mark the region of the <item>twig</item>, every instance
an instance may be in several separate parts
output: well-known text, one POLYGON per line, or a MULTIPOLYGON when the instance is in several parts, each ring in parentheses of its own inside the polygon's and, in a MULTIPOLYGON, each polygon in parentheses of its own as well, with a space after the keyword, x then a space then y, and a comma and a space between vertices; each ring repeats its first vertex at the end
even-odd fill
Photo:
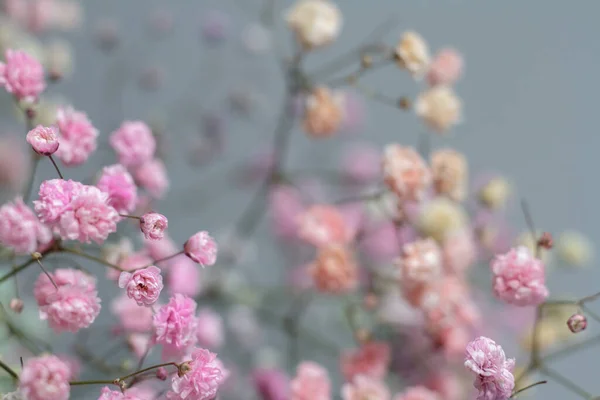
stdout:
POLYGON ((11 368, 1 360, 0 361, 0 368, 4 369, 13 379, 17 380, 18 378, 18 374, 11 368))
POLYGON ((545 381, 540 381, 527 386, 523 388, 518 390, 519 391, 514 392, 510 398, 513 398, 519 394, 536 386, 547 383, 547 381, 543 380, 545 381))

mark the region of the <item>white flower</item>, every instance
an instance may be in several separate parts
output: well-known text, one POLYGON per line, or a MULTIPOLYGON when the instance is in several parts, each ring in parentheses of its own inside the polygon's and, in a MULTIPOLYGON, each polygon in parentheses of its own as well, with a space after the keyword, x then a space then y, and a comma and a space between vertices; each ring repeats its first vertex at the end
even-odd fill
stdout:
POLYGON ((285 18, 289 27, 296 35, 298 41, 307 49, 311 49, 321 47, 327 45, 337 38, 341 30, 342 24, 342 15, 338 7, 327 0, 299 0, 287 13, 285 18))

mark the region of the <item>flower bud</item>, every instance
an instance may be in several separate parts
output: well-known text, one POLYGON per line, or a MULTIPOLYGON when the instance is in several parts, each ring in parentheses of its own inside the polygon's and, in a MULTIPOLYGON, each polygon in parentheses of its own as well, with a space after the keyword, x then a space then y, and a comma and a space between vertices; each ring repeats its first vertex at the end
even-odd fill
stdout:
POLYGON ((586 329, 587 325, 587 318, 583 315, 578 313, 573 315, 568 319, 567 324, 570 331, 574 333, 578 333, 586 329))
POLYGON ((24 304, 22 300, 18 298, 12 298, 10 301, 9 306, 12 311, 18 314, 20 314, 22 312, 24 305, 24 304))

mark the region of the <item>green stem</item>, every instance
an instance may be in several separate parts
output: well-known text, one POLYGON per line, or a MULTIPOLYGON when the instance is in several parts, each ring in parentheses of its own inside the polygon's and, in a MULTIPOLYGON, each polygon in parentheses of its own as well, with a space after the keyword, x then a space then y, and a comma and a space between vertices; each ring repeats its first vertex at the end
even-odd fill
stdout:
POLYGON ((157 368, 168 366, 172 365, 178 368, 179 368, 179 364, 178 364, 174 362, 167 362, 169 363, 165 363, 152 366, 146 368, 132 373, 128 375, 118 378, 118 381, 123 381, 129 378, 157 368))
POLYGON ((91 385, 99 384, 97 385, 117 385, 114 381, 106 380, 88 380, 86 381, 75 381, 68 383, 72 386, 91 385))
POLYGON ((182 251, 176 253, 163 258, 158 260, 154 260, 153 263, 140 268, 138 268, 135 270, 142 269, 143 269, 159 263, 162 262, 169 260, 180 255, 184 253, 183 249, 182 251))
POLYGON ((547 381, 541 381, 534 383, 523 388, 513 393, 510 398, 513 398, 519 394, 536 386, 547 383, 547 381))
POLYGON ((13 276, 17 274, 26 268, 30 265, 36 262, 36 260, 32 258, 30 259, 24 263, 14 268, 9 272, 0 278, 0 283, 4 282, 5 281, 13 276))
POLYGON ((120 267, 109 262, 99 257, 93 256, 86 253, 81 252, 78 250, 67 248, 62 248, 62 247, 57 251, 77 255, 81 257, 104 265, 119 271, 124 272, 125 270, 120 267))
POLYGON ((8 374, 12 376, 13 379, 18 380, 18 374, 11 368, 6 364, 0 360, 0 368, 4 369, 8 374))

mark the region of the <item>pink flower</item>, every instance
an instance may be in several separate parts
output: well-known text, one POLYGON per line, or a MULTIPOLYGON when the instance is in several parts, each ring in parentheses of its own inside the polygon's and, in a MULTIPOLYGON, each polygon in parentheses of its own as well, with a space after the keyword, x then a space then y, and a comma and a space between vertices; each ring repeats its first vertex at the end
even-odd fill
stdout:
POLYGON ((153 316, 152 309, 148 307, 139 307, 136 301, 123 294, 115 299, 111 305, 111 310, 117 317, 122 328, 127 332, 139 333, 140 332, 149 332, 152 327, 153 316))
POLYGON ((290 400, 331 400, 331 383, 326 369, 316 363, 308 361, 300 363, 297 369, 296 375, 291 382, 291 390, 292 394, 290 400))
POLYGON ((349 239, 349 232, 346 226, 344 217, 340 211, 334 207, 326 205, 315 205, 310 208, 299 217, 299 232, 298 236, 307 242, 317 247, 327 246, 325 245, 343 244, 347 243, 349 239))
POLYGON ((118 129, 111 134, 109 141, 110 144, 117 154, 120 163, 128 167, 137 166, 153 158, 156 148, 156 142, 151 130, 143 121, 125 121, 118 129))
POLYGON ((493 377, 499 375, 503 369, 513 370, 515 362, 515 359, 507 359, 501 346, 497 344, 491 339, 482 336, 477 338, 468 344, 466 350, 466 357, 464 365, 468 369, 472 371, 477 375, 485 377, 493 377))
POLYGON ((119 288, 125 288, 128 296, 136 301, 139 306, 151 306, 157 301, 163 288, 163 281, 160 269, 154 265, 131 273, 127 272, 121 272, 118 282, 119 288))
POLYGON ((143 234, 146 239, 155 240, 160 240, 164 237, 164 232, 168 226, 168 222, 167 218, 163 215, 155 212, 151 212, 143 215, 140 220, 140 227, 143 234))
POLYGON ((288 376, 283 371, 275 369, 256 370, 252 375, 253 379, 253 383, 262 400, 288 400, 290 395, 290 381, 288 376))
MULTIPOLYGON (((59 288, 65 286, 72 286, 80 288, 84 292, 94 293, 96 290, 96 281, 94 277, 85 273, 81 270, 64 268, 55 270, 50 274, 54 282, 59 288)), ((51 298, 57 290, 45 273, 41 273, 35 283, 33 291, 34 297, 40 307, 46 306, 51 303, 51 298)))
POLYGON ((569 319, 568 318, 567 325, 570 331, 574 333, 578 333, 586 329, 587 325, 587 318, 582 314, 577 313, 577 314, 572 315, 569 319))
POLYGON ((213 349, 220 347, 223 343, 225 339, 225 334, 223 324, 223 320, 220 315, 209 308, 202 308, 197 315, 197 330, 196 332, 199 345, 213 349))
POLYGON ((461 76, 464 64, 462 56, 456 50, 449 48, 440 50, 430 65, 427 75, 427 81, 430 86, 445 85, 453 85, 461 76))
POLYGON ((360 375, 383 381, 387 373, 388 367, 391 361, 391 350, 388 344, 384 342, 368 342, 358 349, 344 352, 341 357, 341 370, 347 382, 351 382, 356 376, 360 375))
POLYGON ((40 307, 40 319, 44 320, 47 319, 50 327, 57 332, 69 331, 70 332, 76 332, 91 325, 100 312, 100 299, 95 292, 87 292, 76 286, 62 286, 48 297, 49 302, 48 306, 40 307))
POLYGON ((304 207, 301 196, 297 189, 291 187, 286 185, 276 185, 270 191, 268 201, 269 205, 270 217, 275 233, 280 237, 287 239, 294 239, 297 237, 298 227, 297 221, 304 209, 304 207))
POLYGON ((40 62, 23 51, 8 49, 5 53, 5 63, 0 63, 0 85, 4 86, 7 92, 11 93, 18 100, 24 100, 30 102, 35 102, 46 87, 44 72, 43 68, 40 62))
POLYGON ((33 150, 39 154, 47 156, 51 155, 56 152, 59 147, 59 143, 56 130, 54 127, 44 127, 39 125, 27 133, 26 140, 32 146, 33 150))
POLYGON ((341 167, 344 174, 349 180, 359 183, 366 183, 371 182, 378 178, 381 171, 381 153, 375 148, 365 144, 361 144, 348 148, 343 154, 341 162, 341 167))
POLYGON ((180 294, 176 294, 170 298, 168 303, 160 308, 153 318, 154 336, 155 343, 163 345, 163 359, 172 354, 183 354, 190 347, 196 343, 197 320, 195 314, 197 305, 194 300, 186 296, 180 294))
POLYGON ((178 256, 169 261, 169 272, 167 280, 168 289, 170 294, 175 294, 177 293, 192 297, 196 296, 201 292, 202 286, 200 271, 196 263, 195 263, 190 259, 182 255, 183 256, 178 256))
POLYGON ((216 355, 205 349, 196 349, 192 354, 192 358, 189 362, 190 370, 182 376, 174 375, 172 379, 171 390, 167 394, 168 400, 212 400, 216 397, 218 389, 222 385, 226 378, 226 374, 216 355))
POLYGON ((83 164, 97 148, 97 139, 99 132, 92 124, 85 113, 76 110, 71 107, 60 107, 57 113, 57 124, 59 132, 59 139, 60 147, 56 154, 59 159, 67 166, 77 166, 83 164))
POLYGON ((116 210, 108 204, 108 195, 95 187, 84 185, 78 182, 55 179, 42 182, 39 193, 39 200, 34 201, 34 206, 40 220, 48 225, 65 240, 77 240, 81 242, 90 243, 92 240, 99 244, 103 243, 111 232, 115 232, 119 216, 116 210))
POLYGON ((14 137, 2 135, 4 136, 0 136, 0 186, 7 186, 12 189, 17 190, 21 188, 29 172, 29 161, 30 156, 23 151, 20 140, 18 142, 14 137))
POLYGON ((321 291, 334 294, 338 294, 354 290, 358 284, 358 268, 350 251, 346 248, 342 246, 329 246, 320 249, 316 259, 309 268, 309 272, 313 279, 316 288, 321 291))
POLYGON ((404 245, 402 250, 402 254, 400 258, 397 262, 401 272, 402 286, 410 288, 429 283, 441 277, 442 269, 442 257, 440 249, 436 242, 430 238, 415 241, 404 245))
POLYGON ((435 392, 428 389, 422 386, 414 386, 410 387, 403 392, 395 396, 393 400, 442 400, 440 396, 435 392))
POLYGON ((465 229, 450 235, 450 236, 445 239, 442 248, 442 252, 444 267, 447 272, 455 273, 456 274, 465 272, 476 261, 477 251, 475 240, 470 230, 465 229))
POLYGON ((548 297, 548 290, 545 284, 545 268, 543 262, 532 255, 528 248, 521 246, 511 249, 508 253, 501 255, 497 255, 490 264, 493 275, 493 289, 496 297, 510 304, 521 306, 539 305, 548 297))
POLYGON ((383 381, 374 379, 370 377, 358 375, 353 379, 352 383, 347 383, 342 386, 342 400, 361 400, 365 399, 382 400, 390 400, 391 395, 387 387, 383 381))
POLYGON ((200 231, 189 238, 184 245, 184 251, 187 256, 197 263, 201 264, 203 267, 214 265, 216 261, 218 248, 217 249, 217 244, 207 231, 200 231))
POLYGON ((112 390, 108 387, 105 386, 101 391, 101 395, 97 400, 149 400, 154 397, 143 397, 136 395, 139 390, 137 386, 126 390, 124 394, 119 390, 112 390))
POLYGON ((384 178, 388 186, 402 199, 415 200, 421 199, 432 180, 431 173, 425 162, 419 154, 412 147, 405 147, 395 144, 386 146, 383 157, 383 170, 384 178))
POLYGON ((69 400, 70 390, 69 380, 71 373, 69 366, 59 358, 53 355, 44 355, 27 360, 19 377, 19 389, 26 399, 31 400, 69 400))
POLYGON ((28 254, 37 250, 40 245, 44 245, 48 243, 52 240, 52 235, 49 229, 39 221, 31 209, 18 197, 11 203, 4 204, 0 209, 0 244, 11 249, 18 254, 28 254))
POLYGON ((503 369, 499 375, 492 377, 477 376, 474 383, 474 387, 480 391, 476 400, 506 400, 511 398, 515 386, 514 377, 511 371, 507 369, 503 369))
POLYGON ((143 163, 135 169, 134 174, 136 180, 141 188, 145 189, 153 198, 162 198, 169 187, 169 180, 164 163, 158 159, 153 159, 143 163))
POLYGON ((102 173, 96 185, 100 190, 108 194, 108 204, 115 208, 119 213, 126 214, 131 212, 135 209, 137 201, 137 188, 132 177, 125 167, 119 164, 103 167, 102 173))
POLYGON ((138 333, 132 333, 127 336, 127 344, 129 348, 132 352, 138 359, 142 359, 148 352, 152 344, 152 338, 150 334, 138 333))

